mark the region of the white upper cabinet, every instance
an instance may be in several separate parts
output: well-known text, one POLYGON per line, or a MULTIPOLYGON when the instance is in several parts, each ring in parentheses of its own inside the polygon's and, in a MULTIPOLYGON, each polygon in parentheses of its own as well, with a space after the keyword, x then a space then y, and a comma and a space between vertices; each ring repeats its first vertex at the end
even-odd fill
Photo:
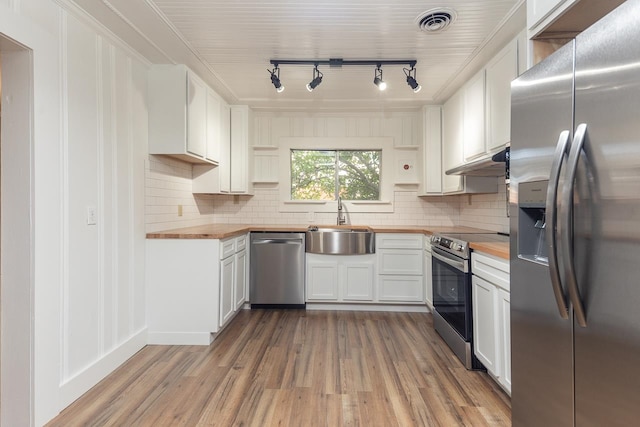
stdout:
POLYGON ((464 160, 468 161, 485 154, 486 150, 485 139, 485 70, 483 69, 469 80, 465 86, 463 92, 463 97, 464 101, 463 108, 463 146, 464 160))
POLYGON ((501 50, 486 66, 486 122, 487 126, 486 151, 491 152, 497 151, 502 148, 510 141, 511 83, 518 75, 518 40, 514 39, 501 50))
POLYGON ((219 163, 220 159, 221 125, 220 121, 221 101, 215 93, 210 89, 208 89, 207 94, 206 113, 207 111, 207 142, 206 159, 214 163, 219 163))
POLYGON ((423 169, 424 175, 423 194, 442 194, 442 162, 441 113, 441 106, 427 106, 423 108, 423 128, 424 150, 423 169))
POLYGON ((208 115, 207 111, 208 89, 205 83, 184 65, 155 65, 150 68, 148 77, 149 121, 149 154, 160 154, 169 155, 188 162, 197 163, 214 163, 208 156, 208 115))
POLYGON ((247 194, 251 192, 251 182, 249 174, 251 169, 250 164, 250 139, 251 126, 253 119, 250 108, 245 105, 231 106, 231 133, 230 156, 231 160, 230 181, 231 192, 238 194, 247 194))
MULTIPOLYGON (((463 93, 459 90, 444 104, 442 114, 443 114, 442 151, 443 152, 442 159, 443 172, 460 165, 463 161, 463 93)), ((461 191, 463 187, 462 178, 461 176, 443 174, 442 185, 442 189, 443 193, 448 193, 461 191)))

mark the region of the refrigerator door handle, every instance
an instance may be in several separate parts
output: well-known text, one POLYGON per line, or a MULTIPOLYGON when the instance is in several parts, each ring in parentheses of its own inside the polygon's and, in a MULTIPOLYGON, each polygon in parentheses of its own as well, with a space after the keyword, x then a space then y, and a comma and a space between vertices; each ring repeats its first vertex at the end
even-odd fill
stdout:
POLYGON ((562 256, 566 280, 570 298, 578 324, 583 327, 587 326, 585 313, 579 292, 573 258, 573 237, 572 228, 573 198, 577 168, 581 153, 585 142, 587 125, 583 123, 576 128, 567 163, 567 173, 561 200, 561 226, 562 256))
POLYGON ((549 250, 549 269, 552 286, 558 309, 561 318, 565 319, 569 319, 568 308, 562 286, 557 258, 557 205, 558 189, 561 169, 569 143, 570 133, 567 129, 560 133, 557 144, 551 169, 547 192, 546 207, 546 220, 547 224, 545 228, 546 239, 549 250))

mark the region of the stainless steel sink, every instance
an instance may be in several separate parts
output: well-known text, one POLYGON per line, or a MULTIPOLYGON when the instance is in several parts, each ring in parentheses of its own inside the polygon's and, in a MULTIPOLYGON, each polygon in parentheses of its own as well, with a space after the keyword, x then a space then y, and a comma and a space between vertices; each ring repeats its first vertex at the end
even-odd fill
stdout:
POLYGON ((369 229, 363 228, 321 227, 311 226, 306 233, 306 252, 318 254, 341 255, 370 254, 375 253, 375 233, 369 229))

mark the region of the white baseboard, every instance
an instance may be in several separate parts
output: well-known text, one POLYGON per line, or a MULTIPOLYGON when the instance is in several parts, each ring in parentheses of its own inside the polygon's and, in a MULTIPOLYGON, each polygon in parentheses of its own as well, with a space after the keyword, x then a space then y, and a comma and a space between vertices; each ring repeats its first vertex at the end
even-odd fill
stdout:
POLYGON ((390 312, 420 312, 429 313, 430 311, 426 305, 400 305, 378 304, 356 304, 334 303, 314 303, 306 302, 306 310, 325 310, 348 311, 367 311, 390 312))
POLYGON ((147 337, 147 332, 146 328, 135 334, 116 348, 112 350, 94 363, 72 377, 63 382, 60 387, 60 410, 62 410, 103 379, 146 345, 147 337))
POLYGON ((147 332, 147 339, 146 343, 150 345, 210 345, 214 339, 214 334, 206 332, 147 332))

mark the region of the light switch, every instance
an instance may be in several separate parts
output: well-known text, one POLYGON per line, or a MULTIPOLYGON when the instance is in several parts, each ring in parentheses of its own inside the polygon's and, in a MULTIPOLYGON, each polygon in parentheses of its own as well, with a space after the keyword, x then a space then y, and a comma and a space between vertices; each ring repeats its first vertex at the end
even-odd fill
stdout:
POLYGON ((97 223, 97 216, 96 207, 92 206, 88 206, 87 209, 87 225, 96 225, 97 223))

